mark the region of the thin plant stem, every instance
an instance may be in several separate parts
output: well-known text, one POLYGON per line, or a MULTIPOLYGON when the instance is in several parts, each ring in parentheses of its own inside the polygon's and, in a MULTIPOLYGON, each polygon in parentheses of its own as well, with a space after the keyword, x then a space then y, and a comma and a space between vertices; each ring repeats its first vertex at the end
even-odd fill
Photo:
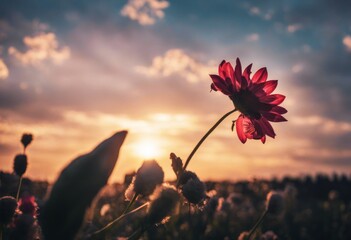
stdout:
POLYGON ((104 227, 99 230, 94 232, 92 235, 93 237, 98 235, 101 234, 109 229, 114 225, 127 216, 128 216, 140 210, 148 205, 150 203, 145 203, 139 207, 129 212, 125 213, 124 213, 120 216, 111 222, 109 223, 104 227))
POLYGON ((223 115, 208 131, 201 139, 197 144, 190 154, 186 161, 184 165, 183 170, 187 170, 186 169, 190 161, 195 153, 208 136, 209 136, 223 120, 231 114, 238 110, 235 109, 233 110, 232 110, 223 115))
POLYGON ((267 208, 264 212, 253 227, 250 231, 249 234, 246 239, 249 240, 251 240, 251 238, 255 232, 256 230, 260 225, 264 219, 268 212, 267 210, 267 208))
POLYGON ((129 209, 133 204, 138 196, 138 195, 136 192, 133 196, 133 197, 124 211, 123 211, 122 215, 127 213, 129 209))
POLYGON ((19 184, 16 196, 16 201, 18 201, 19 200, 19 196, 22 183, 22 177, 21 175, 19 182, 19 184))

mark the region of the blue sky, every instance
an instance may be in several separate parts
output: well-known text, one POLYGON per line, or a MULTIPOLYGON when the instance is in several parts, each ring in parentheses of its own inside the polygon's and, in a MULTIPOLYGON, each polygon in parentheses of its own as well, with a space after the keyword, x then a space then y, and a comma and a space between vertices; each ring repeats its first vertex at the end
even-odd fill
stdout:
POLYGON ((207 74, 216 73, 218 64, 224 59, 234 62, 238 56, 244 65, 253 64, 253 71, 266 65, 270 79, 280 80, 276 92, 288 96, 283 105, 288 109, 287 123, 273 125, 277 134, 276 139, 269 139, 265 145, 252 141, 242 145, 235 134, 230 131, 231 119, 225 122, 206 143, 190 165, 201 177, 211 179, 229 179, 276 176, 323 172, 351 172, 351 152, 349 148, 351 137, 351 79, 351 10, 347 1, 316 0, 304 1, 163 1, 155 0, 105 1, 19 1, 0 2, 0 131, 1 169, 11 170, 13 156, 20 150, 18 140, 23 132, 33 132, 35 139, 29 152, 31 163, 28 174, 33 177, 53 180, 61 168, 77 155, 92 148, 99 141, 120 129, 127 128, 130 133, 113 178, 120 181, 124 173, 137 168, 145 158, 156 158, 164 168, 169 179, 172 176, 168 154, 173 151, 185 159, 197 141, 220 116, 232 108, 232 103, 218 93, 209 92, 211 81, 207 74), (143 145, 153 149, 149 154, 143 154, 143 145))

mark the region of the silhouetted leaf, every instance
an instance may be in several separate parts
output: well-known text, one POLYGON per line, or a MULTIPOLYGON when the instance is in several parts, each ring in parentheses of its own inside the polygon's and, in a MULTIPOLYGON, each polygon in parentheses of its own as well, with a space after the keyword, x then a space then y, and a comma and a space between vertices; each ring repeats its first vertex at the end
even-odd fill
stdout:
POLYGON ((69 240, 74 238, 78 231, 82 223, 86 210, 90 205, 92 201, 101 188, 106 184, 117 160, 120 148, 126 136, 127 131, 122 131, 115 134, 98 145, 94 150, 87 154, 80 156, 72 161, 61 173, 53 187, 49 198, 42 210, 40 216, 40 220, 44 237, 49 240, 61 239, 69 240))

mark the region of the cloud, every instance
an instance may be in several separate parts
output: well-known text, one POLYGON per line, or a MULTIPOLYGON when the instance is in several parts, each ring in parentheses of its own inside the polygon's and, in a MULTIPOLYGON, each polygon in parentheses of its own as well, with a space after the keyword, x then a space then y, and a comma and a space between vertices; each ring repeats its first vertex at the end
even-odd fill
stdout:
POLYGON ((294 65, 293 65, 291 69, 292 72, 295 73, 299 73, 303 71, 305 67, 304 66, 302 63, 298 63, 294 65))
POLYGON ((127 4, 125 5, 121 11, 122 16, 124 16, 128 17, 133 20, 137 21, 142 25, 152 25, 155 23, 156 19, 160 19, 164 17, 164 12, 163 10, 169 6, 169 2, 161 0, 129 0, 127 4))
POLYGON ((59 50, 58 42, 54 33, 41 33, 36 36, 32 37, 26 36, 23 40, 24 44, 29 48, 26 52, 21 52, 16 48, 12 46, 8 49, 9 54, 13 56, 22 63, 26 65, 30 64, 32 65, 36 65, 45 60, 49 59, 58 64, 69 58, 70 54, 70 49, 66 46, 60 49, 59 50))
POLYGON ((329 135, 338 135, 347 133, 351 133, 351 123, 344 121, 339 121, 322 117, 318 116, 314 115, 316 116, 299 117, 295 117, 288 120, 297 125, 308 127, 310 128, 313 127, 317 128, 320 132, 320 133, 324 133, 329 135))
POLYGON ((248 39, 246 40, 250 42, 254 42, 258 41, 260 36, 258 35, 260 34, 254 33, 249 35, 248 35, 246 39, 248 39))
POLYGON ((0 80, 2 80, 6 79, 9 75, 9 71, 6 65, 2 59, 0 59, 0 80))
POLYGON ((204 64, 196 60, 190 56, 186 54, 183 50, 179 49, 170 49, 162 56, 158 56, 154 58, 150 67, 138 66, 135 71, 152 77, 157 76, 167 77, 172 75, 177 74, 185 78, 190 82, 197 82, 203 79, 208 80, 208 74, 215 72, 215 66, 210 64, 204 64))
POLYGON ((302 27, 300 24, 292 24, 287 26, 287 30, 289 33, 293 33, 303 28, 302 27))
POLYGON ((259 8, 257 7, 253 7, 250 9, 250 13, 253 15, 259 15, 261 12, 259 8))
POLYGON ((349 35, 345 36, 343 39, 343 44, 347 47, 345 48, 349 51, 351 51, 351 36, 349 35))

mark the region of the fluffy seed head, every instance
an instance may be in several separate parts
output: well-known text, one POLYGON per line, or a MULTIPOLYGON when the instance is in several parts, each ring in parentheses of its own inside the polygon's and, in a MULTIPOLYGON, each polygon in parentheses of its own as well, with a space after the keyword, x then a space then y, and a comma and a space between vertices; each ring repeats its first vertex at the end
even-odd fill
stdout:
POLYGON ((150 224, 154 225, 162 222, 170 216, 176 209, 178 205, 179 199, 180 199, 179 194, 175 188, 171 186, 163 186, 157 192, 154 197, 155 197, 151 202, 149 206, 148 213, 148 220, 150 224))
POLYGON ((184 173, 183 171, 179 177, 179 186, 181 186, 185 184, 191 179, 198 179, 197 175, 193 172, 189 171, 184 171, 184 173))
POLYGON ((15 156, 14 163, 14 167, 13 165, 14 171, 17 175, 21 177, 26 171, 27 167, 27 156, 24 154, 19 154, 15 156))
POLYGON ((164 175, 164 173, 162 169, 159 165, 155 160, 151 160, 149 161, 145 161, 142 165, 138 170, 135 177, 134 184, 134 192, 139 195, 147 196, 153 193, 153 192, 158 184, 159 185, 163 183, 164 175))
POLYGON ((205 191, 205 187, 203 183, 198 178, 194 178, 189 180, 183 185, 182 189, 182 193, 187 200, 191 203, 196 204, 200 203, 205 197, 206 196, 205 191))
POLYGON ((269 213, 275 215, 280 215, 284 209, 284 199, 281 193, 275 191, 271 191, 267 194, 266 203, 266 208, 269 213))
POLYGON ((5 196, 0 198, 0 225, 8 225, 11 221, 14 215, 17 208, 17 203, 16 199, 10 196, 5 196))

